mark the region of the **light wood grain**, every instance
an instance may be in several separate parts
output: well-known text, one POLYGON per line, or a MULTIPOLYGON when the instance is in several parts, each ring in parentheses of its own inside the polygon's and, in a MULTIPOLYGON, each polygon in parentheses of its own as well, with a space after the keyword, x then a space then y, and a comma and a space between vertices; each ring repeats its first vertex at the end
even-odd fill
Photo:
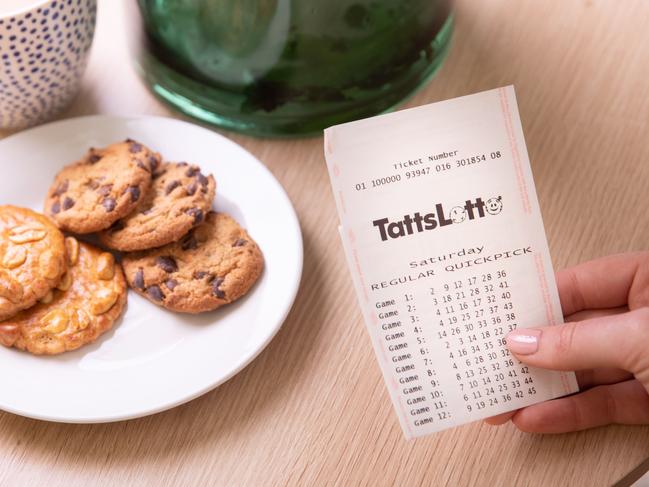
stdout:
MULTIPOLYGON (((114 424, 88 426, 48 424, 0 412, 0 485, 101 486, 220 485, 609 485, 649 455, 649 427, 613 426, 580 433, 545 437, 520 433, 511 425, 495 428, 477 423, 410 442, 404 440, 384 386, 356 302, 336 232, 338 222, 323 159, 322 139, 270 141, 226 134, 265 162, 289 193, 299 215, 304 233, 305 259, 303 283, 295 305, 280 333, 255 362, 220 388, 184 406, 147 418, 114 424)), ((558 268, 604 254, 649 248, 649 84, 648 1, 457 1, 457 30, 450 56, 435 80, 407 104, 412 106, 514 83, 553 258, 558 268)), ((132 71, 122 32, 121 2, 101 0, 96 40, 81 94, 61 118, 93 113, 178 115, 151 97, 132 71)))

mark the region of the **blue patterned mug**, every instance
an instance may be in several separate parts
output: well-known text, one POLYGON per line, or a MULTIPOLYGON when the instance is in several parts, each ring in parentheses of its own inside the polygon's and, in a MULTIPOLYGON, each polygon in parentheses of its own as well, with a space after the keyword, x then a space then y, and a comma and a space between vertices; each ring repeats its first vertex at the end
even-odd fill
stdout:
POLYGON ((53 117, 69 104, 78 91, 83 73, 85 69, 93 37, 96 17, 96 0, 0 0, 0 129, 19 129, 43 122, 53 117))

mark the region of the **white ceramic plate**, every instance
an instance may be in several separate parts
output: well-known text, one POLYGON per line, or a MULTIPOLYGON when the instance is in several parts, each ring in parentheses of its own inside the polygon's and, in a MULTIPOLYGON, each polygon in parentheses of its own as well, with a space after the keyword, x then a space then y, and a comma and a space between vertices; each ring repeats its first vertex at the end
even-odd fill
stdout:
POLYGON ((38 357, 0 346, 0 408, 23 416, 52 421, 83 423, 115 421, 143 416, 171 408, 204 394, 239 372, 265 347, 280 328, 296 296, 302 272, 302 238, 296 214, 284 190, 265 167, 242 147, 211 131, 179 120, 151 117, 132 118, 91 116, 57 122, 26 131, 0 141, 0 204, 13 204, 41 211, 45 194, 55 174, 66 164, 79 158, 87 148, 103 146, 129 137, 142 142, 172 161, 186 161, 200 165, 205 173, 213 173, 217 181, 216 209, 230 214, 247 229, 264 253, 266 265, 263 275, 249 293, 237 302, 211 313, 193 316, 167 312, 130 291, 127 311, 114 328, 95 343, 70 353, 52 357, 38 357))

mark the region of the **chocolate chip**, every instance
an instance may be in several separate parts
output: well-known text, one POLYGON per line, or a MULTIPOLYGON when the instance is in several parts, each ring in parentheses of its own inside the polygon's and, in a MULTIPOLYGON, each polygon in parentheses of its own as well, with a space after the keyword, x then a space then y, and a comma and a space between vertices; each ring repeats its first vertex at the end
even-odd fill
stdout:
POLYGON ((163 301, 165 297, 165 296, 160 287, 156 285, 155 285, 148 287, 146 290, 147 295, 151 298, 156 301, 163 301))
POLYGON ((177 163, 178 166, 183 167, 190 165, 188 163, 183 161, 184 162, 181 162, 177 163))
POLYGON ((62 206, 64 211, 69 209, 73 207, 75 205, 75 201, 71 198, 70 197, 66 197, 63 202, 62 206))
POLYGON ((94 179, 91 179, 85 183, 87 186, 94 190, 95 188, 96 190, 99 186, 99 182, 98 181, 94 179))
POLYGON ((194 218, 194 225, 198 224, 202 221, 204 217, 203 212, 201 209, 197 208, 192 208, 185 211, 186 214, 194 218))
POLYGON ((136 142, 129 139, 126 141, 130 143, 129 151, 132 153, 136 153, 140 152, 143 148, 142 145, 136 142))
POLYGON ((174 189, 180 186, 181 186, 181 182, 177 180, 175 180, 170 183, 167 186, 165 190, 165 194, 167 195, 171 193, 174 189))
POLYGON ((103 207, 104 207, 107 212, 111 212, 115 209, 116 205, 116 201, 115 199, 111 197, 106 197, 102 202, 103 207))
POLYGON ((91 164, 95 164, 103 157, 97 154, 90 154, 88 157, 88 163, 91 164))
POLYGON ((131 197, 131 202, 135 202, 139 200, 141 193, 140 188, 137 186, 129 186, 129 187, 125 189, 124 194, 129 193, 131 197))
POLYGON ((165 284, 167 288, 171 291, 175 290, 174 289, 178 284, 178 282, 177 281, 173 279, 168 279, 165 284))
POLYGON ((112 184, 108 184, 106 185, 100 186, 97 190, 98 193, 102 196, 108 196, 112 190, 113 185, 112 184))
POLYGON ((246 240, 242 239, 238 239, 233 243, 232 247, 239 247, 244 246, 247 242, 246 240))
POLYGON ((169 273, 178 272, 178 266, 176 260, 171 256, 161 256, 156 259, 156 265, 166 272, 169 273))
POLYGON ((186 176, 189 177, 194 177, 199 171, 200 173, 200 168, 196 166, 191 166, 186 172, 186 176))
POLYGON ((195 182, 194 182, 187 186, 186 191, 188 196, 192 196, 195 194, 198 187, 197 183, 195 182))
POLYGON ((208 178, 205 176, 200 172, 199 172, 197 176, 198 181, 199 181, 202 186, 207 187, 209 182, 208 178))
POLYGON ((69 181, 67 180, 63 180, 57 187, 52 196, 59 196, 63 194, 68 190, 69 186, 69 181))
POLYGON ((181 247, 184 251, 196 249, 198 247, 198 243, 196 239, 193 234, 191 234, 186 237, 182 240, 181 247))
POLYGON ((219 277, 215 279, 214 279, 211 284, 212 292, 213 295, 220 299, 225 299, 225 293, 220 289, 220 285, 224 282, 224 278, 219 277))
POLYGON ((135 288, 140 290, 144 290, 144 273, 143 268, 139 268, 134 277, 133 284, 135 288))
POLYGON ((196 271, 194 271, 193 275, 193 279, 199 280, 204 278, 205 277, 210 275, 209 272, 200 270, 196 271))
POLYGON ((152 174, 156 170, 159 164, 159 163, 158 159, 154 156, 149 156, 148 159, 150 167, 152 174))
POLYGON ((52 204, 51 209, 51 213, 53 214, 57 214, 59 213, 61 209, 61 205, 59 200, 57 200, 52 204))
POLYGON ((150 168, 146 166, 143 162, 138 160, 137 162, 137 166, 142 169, 148 172, 152 171, 151 170, 150 168))
POLYGON ((123 221, 122 220, 118 220, 110 227, 109 232, 114 233, 123 229, 124 229, 125 226, 123 221))

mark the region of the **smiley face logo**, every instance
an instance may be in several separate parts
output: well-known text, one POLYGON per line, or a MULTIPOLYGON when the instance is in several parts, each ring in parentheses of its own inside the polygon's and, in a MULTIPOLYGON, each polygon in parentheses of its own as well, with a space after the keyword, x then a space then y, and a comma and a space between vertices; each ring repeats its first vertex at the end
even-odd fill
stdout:
POLYGON ((464 221, 466 217, 466 211, 464 207, 457 206, 452 208, 449 215, 451 219, 454 223, 460 223, 464 221))
POLYGON ((488 199, 485 206, 487 212, 491 215, 495 215, 500 213, 502 209, 502 196, 497 197, 488 199))

